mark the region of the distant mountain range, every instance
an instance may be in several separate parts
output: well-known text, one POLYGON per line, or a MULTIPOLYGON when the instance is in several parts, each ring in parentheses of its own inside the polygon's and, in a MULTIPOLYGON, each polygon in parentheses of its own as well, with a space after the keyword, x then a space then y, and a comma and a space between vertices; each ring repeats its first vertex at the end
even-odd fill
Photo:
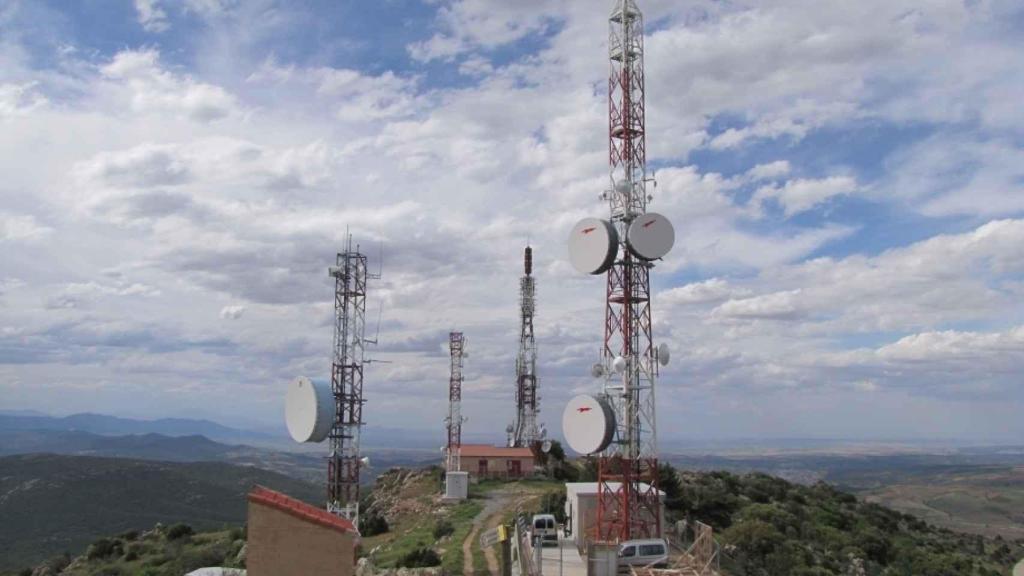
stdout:
POLYGON ((148 529, 156 523, 186 522, 197 528, 216 528, 244 523, 246 515, 246 493, 254 484, 261 484, 313 503, 321 503, 324 489, 316 485, 258 468, 214 462, 187 463, 45 454, 0 457, 0 565, 0 570, 27 566, 64 551, 80 551, 97 537, 132 529, 148 529))
POLYGON ((46 430, 79 431, 103 435, 123 435, 160 434, 166 436, 182 436, 201 435, 211 439, 232 442, 268 440, 274 438, 269 434, 232 428, 207 420, 168 418, 153 420, 139 420, 99 414, 83 413, 60 417, 44 415, 9 412, 0 413, 0 430, 46 430))

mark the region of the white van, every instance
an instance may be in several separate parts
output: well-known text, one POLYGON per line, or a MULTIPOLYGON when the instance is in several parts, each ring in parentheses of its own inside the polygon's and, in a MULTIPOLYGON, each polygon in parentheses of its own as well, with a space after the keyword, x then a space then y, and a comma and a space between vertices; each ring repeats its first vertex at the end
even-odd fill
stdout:
POLYGON ((631 566, 664 568, 668 566, 668 549, 667 542, 663 539, 640 539, 620 542, 618 554, 618 561, 619 571, 626 570, 631 566))
POLYGON ((531 526, 531 534, 534 539, 540 538, 542 545, 549 543, 558 543, 558 537, 556 518, 551 514, 537 514, 532 517, 531 526))

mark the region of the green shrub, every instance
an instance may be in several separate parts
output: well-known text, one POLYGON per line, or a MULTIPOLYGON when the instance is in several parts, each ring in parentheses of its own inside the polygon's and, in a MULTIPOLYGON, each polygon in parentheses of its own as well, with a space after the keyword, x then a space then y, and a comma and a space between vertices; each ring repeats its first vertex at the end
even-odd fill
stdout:
POLYGON ((139 530, 128 530, 118 535, 118 539, 119 538, 125 541, 133 541, 138 539, 139 535, 139 530))
POLYGON ((229 533, 230 538, 232 541, 239 540, 245 540, 247 537, 247 525, 232 528, 229 533))
POLYGON ((362 536, 371 536, 388 532, 390 528, 385 518, 373 509, 368 509, 365 514, 360 515, 359 522, 359 531, 362 536))
POLYGON ((412 568, 437 566, 441 564, 441 558, 433 549, 423 547, 412 550, 400 559, 397 565, 399 567, 412 568))
POLYGON ((453 534, 455 530, 454 525, 449 521, 445 519, 441 519, 437 521, 433 530, 433 537, 438 540, 446 536, 453 534))
POLYGON ((166 534, 168 540, 176 540, 193 535, 194 531, 190 525, 182 523, 178 523, 169 527, 166 534))
POLYGON ((92 543, 87 550, 87 558, 91 560, 96 559, 103 559, 112 556, 120 556, 123 552, 123 548, 121 542, 115 539, 105 538, 100 538, 92 543))

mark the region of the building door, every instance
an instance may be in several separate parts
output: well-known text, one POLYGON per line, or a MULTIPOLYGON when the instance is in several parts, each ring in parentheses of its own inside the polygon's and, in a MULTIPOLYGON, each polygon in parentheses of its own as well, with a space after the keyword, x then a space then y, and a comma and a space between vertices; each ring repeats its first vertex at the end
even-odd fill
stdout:
POLYGON ((478 465, 478 476, 482 478, 487 476, 488 472, 488 459, 480 459, 478 465))
POLYGON ((512 477, 520 477, 522 474, 521 460, 510 460, 511 468, 510 473, 512 477))

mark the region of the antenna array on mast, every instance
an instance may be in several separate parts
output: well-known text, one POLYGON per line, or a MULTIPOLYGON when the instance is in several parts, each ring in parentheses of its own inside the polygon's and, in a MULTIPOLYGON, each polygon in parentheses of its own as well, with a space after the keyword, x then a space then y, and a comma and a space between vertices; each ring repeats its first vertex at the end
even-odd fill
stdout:
POLYGON ((333 349, 331 373, 331 386, 335 407, 334 423, 328 436, 329 440, 327 491, 327 510, 348 519, 358 526, 359 508, 359 482, 362 463, 360 453, 360 433, 363 422, 362 414, 365 401, 363 397, 363 376, 365 359, 365 323, 367 279, 380 279, 380 274, 369 274, 367 270, 367 257, 360 252, 358 244, 353 248, 351 235, 348 237, 345 251, 337 254, 335 266, 329 268, 329 275, 335 279, 335 313, 333 349))
POLYGON ((535 291, 535 280, 532 274, 532 247, 526 246, 524 253, 524 274, 520 280, 520 330, 519 345, 516 360, 516 416, 509 430, 508 445, 514 447, 534 447, 545 435, 537 422, 540 398, 538 394, 537 363, 537 349, 534 333, 535 291))
MULTIPOLYGON (((563 428, 572 448, 587 453, 599 453, 598 479, 597 541, 611 542, 661 536, 655 408, 655 387, 660 355, 653 345, 651 310, 650 273, 655 261, 666 255, 674 242, 674 229, 664 216, 647 212, 646 136, 643 17, 633 0, 617 0, 609 20, 609 190, 600 196, 609 205, 610 219, 587 218, 576 224, 569 237, 570 261, 578 271, 589 274, 606 274, 604 338, 600 360, 592 369, 592 375, 604 380, 601 398, 575 397, 563 416, 563 428), (599 418, 595 406, 609 409, 599 418)), ((664 362, 669 357, 665 347, 664 362)))
POLYGON ((465 419, 461 413, 461 395, 463 380, 463 361, 466 341, 462 332, 451 332, 449 336, 450 364, 449 399, 449 411, 445 421, 447 432, 447 444, 445 449, 446 463, 446 472, 456 472, 460 470, 461 429, 465 419))

